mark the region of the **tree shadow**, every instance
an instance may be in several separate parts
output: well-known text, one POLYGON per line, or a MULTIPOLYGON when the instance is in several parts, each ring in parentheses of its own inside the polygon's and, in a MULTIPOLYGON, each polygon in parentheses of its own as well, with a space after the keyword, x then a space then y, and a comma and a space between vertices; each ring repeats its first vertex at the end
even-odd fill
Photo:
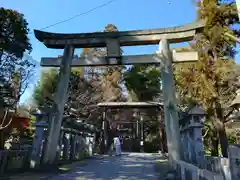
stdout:
POLYGON ((96 160, 90 159, 88 163, 84 166, 74 168, 71 172, 60 174, 53 178, 49 178, 52 180, 58 179, 75 180, 85 179, 90 180, 112 180, 116 179, 147 180, 155 180, 159 179, 159 173, 156 173, 156 160, 162 158, 157 155, 145 154, 137 153, 129 153, 123 155, 120 157, 116 157, 114 156, 103 159, 96 160))

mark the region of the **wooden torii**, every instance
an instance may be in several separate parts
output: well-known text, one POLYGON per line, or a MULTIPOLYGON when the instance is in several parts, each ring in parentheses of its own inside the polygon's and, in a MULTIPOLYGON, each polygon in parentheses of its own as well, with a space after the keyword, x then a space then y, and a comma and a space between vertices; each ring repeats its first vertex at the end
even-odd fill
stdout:
POLYGON ((41 66, 46 67, 60 67, 59 82, 56 90, 52 115, 48 130, 48 139, 43 163, 49 164, 53 164, 55 159, 64 107, 67 97, 68 86, 71 67, 78 66, 97 66, 122 65, 147 63, 148 64, 158 64, 162 68, 161 73, 163 85, 164 105, 164 114, 168 146, 169 158, 171 160, 179 160, 182 156, 180 140, 179 125, 177 112, 172 106, 176 104, 175 87, 173 77, 172 62, 184 62, 195 61, 199 58, 196 52, 172 52, 169 47, 169 43, 178 43, 192 40, 196 33, 202 30, 206 22, 194 22, 194 23, 176 27, 145 30, 114 32, 100 32, 90 33, 68 34, 52 33, 35 30, 34 31, 36 38, 49 48, 60 49, 64 49, 63 57, 59 58, 42 58, 41 62, 41 66), (132 46, 141 45, 160 44, 161 48, 157 54, 130 56, 121 56, 120 46, 132 46), (92 48, 95 47, 107 47, 107 57, 83 57, 74 59, 74 48, 92 48))
MULTIPOLYGON (((163 103, 157 102, 152 102, 148 101, 150 102, 102 102, 97 104, 96 106, 102 110, 103 114, 103 122, 102 127, 103 131, 104 149, 106 149, 107 145, 107 139, 108 141, 107 132, 107 124, 106 113, 108 109, 138 109, 138 111, 141 109, 146 109, 153 108, 159 111, 161 108, 162 110, 163 103)), ((139 115, 139 120, 136 121, 138 127, 140 125, 140 141, 141 139, 139 146, 140 144, 141 151, 143 151, 144 140, 143 131, 143 116, 140 112, 139 115)), ((117 121, 113 121, 116 123, 132 123, 134 122, 124 121, 119 120, 117 121)), ((137 131, 139 131, 139 129, 137 126, 137 131)), ((137 133, 137 135, 138 137, 139 133, 137 133)))

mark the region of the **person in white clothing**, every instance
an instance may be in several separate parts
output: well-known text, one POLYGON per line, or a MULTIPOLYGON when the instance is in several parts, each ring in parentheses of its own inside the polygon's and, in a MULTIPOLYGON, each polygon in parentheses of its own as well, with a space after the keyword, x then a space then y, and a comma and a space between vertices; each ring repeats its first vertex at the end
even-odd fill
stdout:
POLYGON ((118 156, 122 155, 121 154, 121 144, 119 139, 120 138, 116 136, 114 139, 114 144, 117 157, 118 156))

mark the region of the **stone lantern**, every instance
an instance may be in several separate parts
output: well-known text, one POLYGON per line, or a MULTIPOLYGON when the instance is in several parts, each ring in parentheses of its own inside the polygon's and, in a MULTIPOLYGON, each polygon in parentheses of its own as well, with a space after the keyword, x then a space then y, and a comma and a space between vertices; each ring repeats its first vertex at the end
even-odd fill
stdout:
POLYGON ((198 165, 202 165, 204 160, 204 149, 202 137, 202 133, 203 123, 205 122, 205 118, 206 114, 204 110, 201 106, 195 106, 191 108, 190 108, 188 112, 188 116, 190 120, 188 127, 190 129, 189 134, 191 141, 192 139, 191 156, 191 160, 198 165))

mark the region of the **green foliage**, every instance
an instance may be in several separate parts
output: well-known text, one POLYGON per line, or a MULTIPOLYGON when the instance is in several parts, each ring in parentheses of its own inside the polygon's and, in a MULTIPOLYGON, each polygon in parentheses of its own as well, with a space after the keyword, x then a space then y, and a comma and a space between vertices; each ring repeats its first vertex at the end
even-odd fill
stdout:
POLYGON ((240 131, 236 129, 231 129, 233 130, 227 130, 228 137, 229 143, 230 144, 239 144, 240 140, 240 131))
MULTIPOLYGON (((37 85, 34 91, 34 99, 37 106, 41 108, 42 107, 51 107, 54 99, 54 95, 56 91, 57 84, 59 80, 58 79, 58 73, 59 73, 58 69, 54 68, 52 68, 50 69, 44 70, 41 74, 40 80, 37 85)), ((82 72, 81 68, 73 68, 71 72, 70 79, 70 84, 69 82, 70 90, 76 89, 77 91, 78 89, 78 84, 80 80, 81 79, 79 79, 82 72)))
POLYGON ((29 31, 27 27, 28 23, 24 18, 24 15, 19 13, 16 11, 8 9, 0 8, 0 79, 1 89, 0 98, 1 106, 3 107, 16 105, 21 95, 25 90, 28 84, 28 81, 31 75, 32 69, 35 66, 27 56, 24 57, 24 52, 26 51, 31 52, 32 48, 27 36, 29 31))
POLYGON ((31 51, 32 49, 31 45, 27 36, 29 31, 28 27, 28 24, 23 14, 21 14, 14 10, 8 9, 0 8, 0 41, 0 51, 5 51, 17 57, 18 58, 22 58, 25 51, 31 51))
POLYGON ((175 66, 175 76, 179 93, 179 97, 190 100, 192 102, 198 102, 204 106, 208 114, 208 118, 212 120, 210 124, 212 130, 209 133, 213 132, 212 138, 219 137, 222 151, 224 156, 227 156, 227 140, 224 125, 228 117, 230 108, 228 107, 234 98, 239 85, 235 71, 236 65, 233 59, 236 52, 235 51, 236 42, 228 37, 226 33, 237 35, 239 30, 234 29, 234 24, 238 23, 238 17, 235 3, 228 1, 206 0, 198 1, 198 19, 206 19, 206 25, 203 32, 196 35, 195 40, 191 43, 191 47, 199 53, 199 61, 196 63, 175 66), (214 129, 218 130, 216 135, 214 129))
MULTIPOLYGON (((125 85, 130 95, 135 96, 130 98, 133 100, 138 101, 152 101, 157 97, 160 95, 161 91, 161 83, 160 70, 158 67, 146 65, 133 65, 131 68, 127 69, 124 73, 124 79, 125 85)), ((158 150, 159 150, 160 137, 159 134, 159 122, 156 115, 157 114, 156 109, 148 109, 147 111, 147 115, 149 115, 145 118, 144 125, 144 131, 145 137, 144 150, 147 152, 154 152, 158 150)))
POLYGON ((40 107, 46 106, 49 107, 52 105, 53 99, 55 97, 53 97, 56 90, 56 86, 58 81, 57 74, 58 76, 58 70, 53 68, 52 69, 43 71, 41 74, 40 80, 37 85, 35 89, 33 94, 35 102, 39 108, 40 107))
POLYGON ((124 77, 125 85, 129 91, 133 91, 136 95, 138 99, 139 100, 143 101, 148 100, 153 100, 153 98, 157 97, 161 91, 160 88, 161 83, 160 74, 160 69, 156 67, 152 66, 144 65, 134 65, 124 73, 124 77))
MULTIPOLYGON (((71 112, 71 108, 76 109, 74 110, 78 111, 73 113, 83 118, 90 117, 92 110, 89 106, 95 104, 99 102, 101 98, 101 91, 99 90, 100 82, 96 81, 88 81, 83 77, 83 73, 81 68, 73 68, 70 75, 68 94, 68 98, 65 107, 65 112, 71 112)), ((43 111, 48 111, 52 106, 57 85, 58 81, 58 69, 51 69, 42 72, 41 78, 39 82, 36 87, 33 95, 35 103, 38 108, 43 111)))

